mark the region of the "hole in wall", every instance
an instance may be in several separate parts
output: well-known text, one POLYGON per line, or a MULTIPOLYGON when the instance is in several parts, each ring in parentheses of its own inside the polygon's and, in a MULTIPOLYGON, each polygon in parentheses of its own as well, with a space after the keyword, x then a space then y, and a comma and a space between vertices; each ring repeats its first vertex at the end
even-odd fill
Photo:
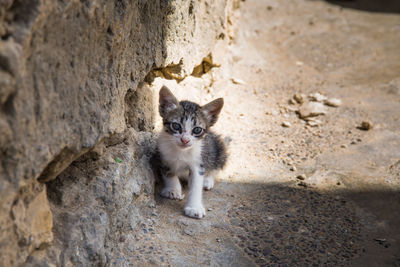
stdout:
POLYGON ((64 170, 77 158, 88 151, 88 149, 83 149, 83 150, 79 152, 75 152, 68 148, 63 148, 57 156, 55 156, 53 160, 47 165, 37 180, 42 183, 48 182, 52 180, 56 177, 64 170))

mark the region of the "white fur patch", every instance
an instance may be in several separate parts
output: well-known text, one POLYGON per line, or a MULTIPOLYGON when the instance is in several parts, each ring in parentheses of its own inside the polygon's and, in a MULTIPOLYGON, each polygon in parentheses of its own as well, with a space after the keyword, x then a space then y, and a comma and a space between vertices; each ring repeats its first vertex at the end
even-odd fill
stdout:
POLYGON ((214 186, 214 178, 212 176, 208 176, 204 178, 203 187, 206 190, 211 190, 214 186))
POLYGON ((158 146, 161 156, 163 162, 170 168, 172 172, 178 175, 188 170, 192 166, 196 165, 200 165, 201 161, 201 142, 194 142, 191 146, 187 148, 183 148, 179 147, 178 142, 175 140, 176 138, 167 133, 161 132, 158 141, 158 146))

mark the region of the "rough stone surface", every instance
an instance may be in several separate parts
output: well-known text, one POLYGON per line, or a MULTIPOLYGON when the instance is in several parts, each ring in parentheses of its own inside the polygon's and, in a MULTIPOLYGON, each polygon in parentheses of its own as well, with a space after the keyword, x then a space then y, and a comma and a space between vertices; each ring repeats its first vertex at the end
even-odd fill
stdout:
MULTIPOLYGON (((21 265, 30 253, 43 257, 47 253, 32 252, 33 248, 47 244, 51 239, 51 220, 43 219, 47 205, 43 204, 43 212, 35 215, 29 210, 38 203, 46 203, 44 185, 38 184, 52 181, 77 158, 88 152, 94 157, 100 158, 105 152, 104 140, 117 142, 130 127, 138 131, 151 131, 153 120, 152 93, 139 85, 152 69, 177 66, 183 76, 187 75, 208 56, 218 41, 223 42, 228 30, 228 16, 235 1, 222 0, 216 1, 110 1, 100 0, 78 1, 35 0, 31 1, 7 0, 0 3, 0 192, 2 196, 0 200, 0 246, 1 252, 0 266, 21 265), (25 204, 21 204, 21 190, 28 187, 42 187, 39 191, 26 191, 25 204), (41 229, 31 229, 25 225, 45 220, 41 229), (17 212, 18 217, 13 217, 12 212, 17 212), (34 240, 29 241, 29 231, 34 240)), ((87 220, 110 220, 93 210, 87 220)), ((99 262, 104 262, 104 253, 93 247, 94 255, 100 255, 99 262)), ((62 225, 59 221, 61 217, 55 216, 55 234, 62 225)), ((107 225, 100 230, 98 238, 110 230, 107 225)), ((29 256, 30 262, 34 263, 35 259, 29 256)))
POLYGON ((54 180, 48 183, 48 195, 52 210, 55 224, 54 229, 54 243, 50 250, 47 262, 52 262, 59 266, 79 266, 91 264, 102 266, 120 266, 128 261, 129 255, 119 250, 119 244, 133 241, 133 235, 132 230, 138 228, 145 214, 151 214, 150 206, 154 201, 154 176, 149 162, 155 147, 155 137, 150 133, 140 132, 130 129, 118 144, 112 145, 108 142, 106 152, 98 159, 90 154, 84 155, 72 164, 54 180), (122 237, 126 242, 121 241, 122 237))
MULTIPOLYGON (((53 219, 46 193, 46 187, 43 185, 36 182, 20 188, 19 195, 17 199, 13 202, 11 210, 12 225, 15 232, 15 239, 11 242, 9 241, 6 249, 4 249, 1 258, 2 262, 5 262, 7 256, 9 260, 18 257, 26 258, 29 254, 35 250, 48 246, 53 238, 52 228, 53 224, 53 219)), ((14 264, 18 262, 14 260, 9 263, 14 264)))

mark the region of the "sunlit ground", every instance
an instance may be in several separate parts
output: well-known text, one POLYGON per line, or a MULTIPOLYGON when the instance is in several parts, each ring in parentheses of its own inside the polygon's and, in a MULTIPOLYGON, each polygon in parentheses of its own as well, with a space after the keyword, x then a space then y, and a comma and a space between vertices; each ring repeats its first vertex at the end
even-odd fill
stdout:
MULTIPOLYGON (((230 159, 227 168, 218 177, 223 180, 238 182, 292 182, 298 174, 306 174, 310 183, 320 188, 352 189, 376 186, 398 188, 400 177, 391 174, 400 158, 400 150, 392 148, 399 146, 400 116, 399 93, 400 75, 400 16, 395 14, 370 13, 349 9, 319 1, 289 1, 285 2, 269 1, 244 4, 237 32, 228 50, 217 50, 213 52, 214 61, 221 65, 199 78, 191 76, 180 82, 158 78, 152 84, 156 104, 159 87, 166 84, 179 99, 187 99, 202 104, 222 96, 226 102, 214 131, 232 140, 229 145, 230 159), (311 94, 316 92, 342 100, 342 105, 337 108, 327 107, 327 114, 316 118, 322 122, 316 127, 309 127, 296 113, 300 105, 288 103, 295 93, 311 94), (364 119, 375 123, 372 131, 362 131, 357 128, 364 119), (282 122, 290 122, 290 128, 282 127, 282 122)), ((158 130, 160 128, 160 116, 156 114, 158 130)))

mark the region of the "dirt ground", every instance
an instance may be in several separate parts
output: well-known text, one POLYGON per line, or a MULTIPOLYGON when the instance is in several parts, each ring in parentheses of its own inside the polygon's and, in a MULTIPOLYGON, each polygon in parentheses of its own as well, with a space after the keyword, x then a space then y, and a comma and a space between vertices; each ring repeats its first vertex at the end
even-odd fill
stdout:
POLYGON ((214 189, 204 193, 204 202, 207 212, 206 217, 200 221, 183 216, 184 201, 167 200, 158 196, 155 205, 149 208, 148 218, 137 231, 137 248, 128 248, 134 265, 210 266, 400 266, 400 13, 380 13, 381 9, 372 5, 363 8, 363 1, 352 1, 351 8, 323 1, 289 0, 248 0, 242 3, 238 29, 229 48, 217 63, 222 65, 199 78, 189 77, 179 83, 173 80, 156 79, 152 88, 156 94, 163 83, 179 97, 203 103, 217 97, 224 97, 225 105, 215 130, 229 140, 230 159, 227 167, 219 176, 214 189), (301 105, 293 99, 294 94, 304 94, 305 104, 310 101, 307 96, 317 92, 327 97, 341 99, 341 106, 332 107, 321 104, 326 113, 309 122, 299 117, 298 111, 301 105), (363 121, 369 121, 373 127, 364 131, 359 127, 363 121))

